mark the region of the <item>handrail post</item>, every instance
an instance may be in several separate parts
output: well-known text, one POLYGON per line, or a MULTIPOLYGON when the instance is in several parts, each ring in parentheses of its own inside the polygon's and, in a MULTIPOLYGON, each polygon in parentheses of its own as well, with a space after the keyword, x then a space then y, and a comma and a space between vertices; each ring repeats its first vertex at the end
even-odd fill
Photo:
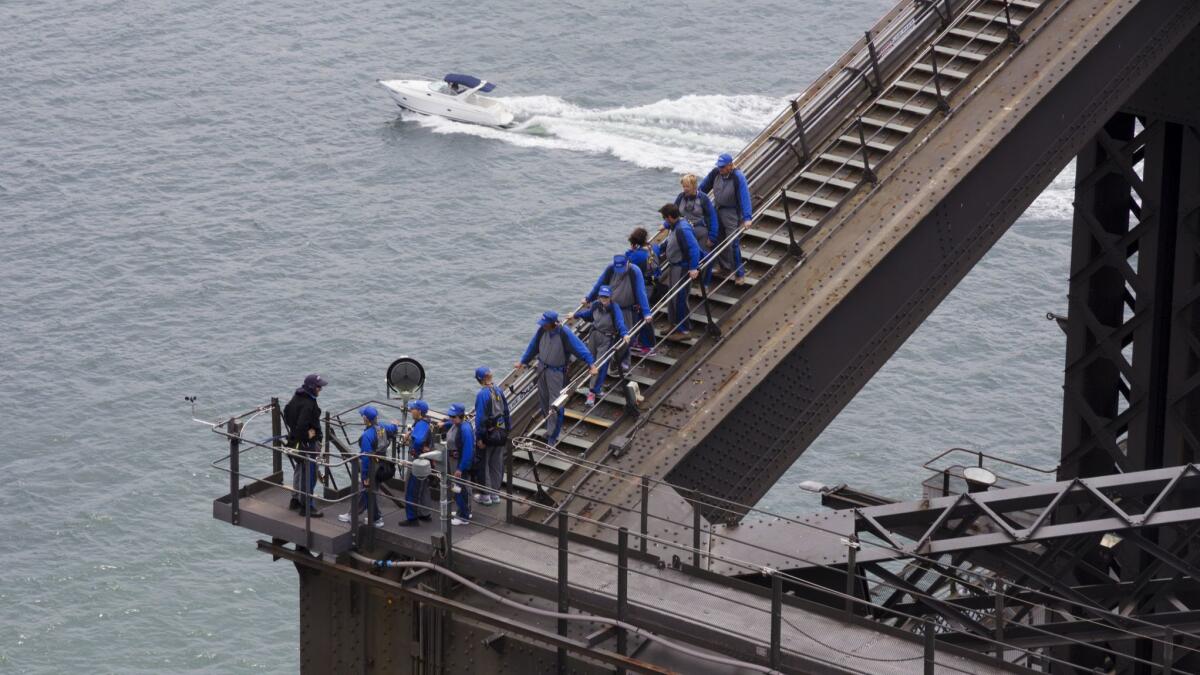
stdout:
POLYGON ((940 73, 937 61, 936 51, 931 48, 929 52, 933 73, 933 79, 935 87, 938 108, 941 112, 945 113, 949 111, 949 106, 948 102, 944 96, 940 86, 940 73))
MULTIPOLYGON (((272 455, 272 472, 276 474, 282 474, 282 454, 279 449, 282 445, 282 416, 278 397, 272 397, 271 401, 272 415, 272 444, 273 448, 272 455)), ((282 485, 282 475, 280 479, 282 485)))
POLYGON ((1013 26, 1010 11, 1010 0, 1003 0, 1006 26, 1008 39, 1011 44, 1016 45, 1021 44, 1021 39, 1019 34, 1013 26))
POLYGON ((648 516, 649 484, 647 476, 643 474, 641 477, 641 501, 640 524, 640 550, 644 555, 647 551, 648 516))
POLYGON ((1174 629, 1168 626, 1165 629, 1162 658, 1164 675, 1171 675, 1175 672, 1174 665, 1175 658, 1174 655, 1174 647, 1175 633, 1174 629))
POLYGON ((712 315, 707 288, 701 279, 699 284, 701 292, 707 324, 706 325, 706 332, 715 338, 720 338, 722 334, 720 328, 716 324, 712 315))
POLYGON ((946 8, 946 23, 948 24, 952 22, 953 16, 953 10, 950 0, 943 0, 946 8))
POLYGON ((790 205, 787 197, 786 188, 780 188, 780 198, 784 209, 785 219, 785 227, 787 228, 789 240, 789 253, 800 257, 803 255, 802 250, 796 241, 793 229, 793 223, 791 219, 790 205))
POLYGON ((875 81, 871 86, 873 93, 877 95, 882 87, 883 81, 881 70, 879 65, 877 52, 870 31, 866 31, 865 36, 868 52, 871 67, 875 75, 875 81))
POLYGON ((359 538, 359 532, 358 528, 360 515, 360 502, 361 498, 360 493, 360 473, 355 466, 351 472, 351 489, 350 493, 351 497, 350 512, 351 519, 350 523, 351 541, 351 547, 357 547, 359 538))
POLYGON ((770 648, 770 665, 772 669, 777 671, 781 669, 781 635, 782 613, 782 601, 783 589, 782 578, 777 570, 772 576, 771 623, 770 648))
POLYGON ((693 514, 692 566, 698 569, 700 567, 701 523, 701 513, 700 504, 697 493, 693 493, 693 497, 691 503, 693 514))
POLYGON ((878 182, 877 177, 870 165, 870 162, 862 117, 860 116, 857 121, 858 123, 858 132, 863 163, 864 180, 874 184, 878 182))
MULTIPOLYGON (((558 612, 563 615, 569 611, 568 592, 568 519, 567 513, 560 511, 558 515, 558 587, 557 592, 558 612)), ((560 675, 567 675, 567 653, 565 647, 558 647, 557 652, 557 670, 560 675)), ((560 617, 557 622, 557 631, 560 636, 568 636, 568 621, 560 617)))
POLYGON ((231 524, 236 525, 240 524, 240 438, 241 426, 233 419, 229 419, 225 429, 230 436, 229 442, 230 454, 230 482, 231 524))
POLYGON ((513 473, 514 469, 513 454, 513 449, 510 441, 505 447, 506 496, 505 515, 505 519, 507 523, 512 523, 514 518, 513 499, 513 473))
MULTIPOLYGON (((619 623, 626 623, 628 619, 628 539, 629 533, 627 528, 621 527, 618 531, 618 564, 617 605, 616 618, 619 623)), ((617 626, 616 631, 616 645, 617 653, 623 656, 627 655, 627 636, 624 628, 617 626)), ((626 670, 618 668, 617 675, 623 675, 626 670)))
POLYGON ((996 658, 1003 659, 1004 655, 1004 648, 1003 644, 1004 638, 1004 588, 1003 583, 998 581, 994 596, 995 600, 994 607, 994 628, 996 644, 996 658))
POLYGON ((797 169, 799 170, 803 168, 806 163, 805 159, 795 147, 795 146, 782 137, 773 135, 768 137, 768 140, 774 141, 789 149, 792 153, 797 163, 797 169))
POLYGON ((935 675, 936 662, 935 657, 936 639, 933 622, 929 619, 925 619, 924 626, 924 648, 923 652, 924 670, 924 675, 935 675))
POLYGON ((847 543, 847 569, 845 610, 848 615, 854 615, 857 595, 857 567, 856 558, 859 545, 857 536, 852 534, 847 543))
POLYGON ((802 151, 805 158, 811 157, 811 153, 808 144, 801 115, 797 101, 793 99, 790 103, 793 115, 794 122, 797 130, 802 151))

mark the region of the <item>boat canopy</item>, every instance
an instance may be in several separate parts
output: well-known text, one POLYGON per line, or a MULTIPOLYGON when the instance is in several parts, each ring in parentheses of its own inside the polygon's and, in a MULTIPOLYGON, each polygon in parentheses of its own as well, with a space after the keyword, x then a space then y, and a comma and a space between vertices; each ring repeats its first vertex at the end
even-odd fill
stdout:
MULTIPOLYGON (((451 73, 446 75, 444 78, 445 83, 462 85, 468 88, 473 88, 478 86, 485 81, 469 75, 451 73)), ((488 82, 479 90, 483 92, 491 92, 495 87, 494 83, 488 82)))

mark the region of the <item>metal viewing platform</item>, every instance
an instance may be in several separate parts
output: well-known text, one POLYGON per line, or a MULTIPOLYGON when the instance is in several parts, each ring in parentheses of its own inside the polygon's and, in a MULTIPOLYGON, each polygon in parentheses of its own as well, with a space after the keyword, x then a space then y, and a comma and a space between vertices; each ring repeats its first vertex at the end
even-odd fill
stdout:
MULTIPOLYGON (((614 376, 593 409, 582 404, 587 373, 573 369, 553 406, 568 419, 559 443, 545 445, 531 372, 502 377, 516 427, 499 506, 478 506, 472 524, 451 528, 444 491, 482 488, 469 480, 431 477, 439 501, 419 504, 432 518, 412 527, 397 526, 405 492, 400 478, 367 491, 383 507, 383 527, 360 523, 355 408, 325 417, 325 444, 317 460, 284 449, 278 400, 215 424, 230 452, 213 464, 230 475, 229 493, 214 500, 214 517, 262 534, 261 550, 295 563, 301 577, 301 668, 307 672, 890 672, 1200 673, 1200 455, 1200 3, 1193 0, 901 0, 738 155, 755 203, 752 226, 740 236, 748 283, 717 275, 708 287, 679 284, 641 321, 663 336, 671 293, 688 293, 695 329, 686 339, 657 338, 654 355, 634 357, 632 371, 614 376), (813 486, 832 510, 798 516, 763 512, 755 504, 1073 157, 1077 168, 1067 314, 1055 317, 1066 333, 1063 433, 1054 468, 1037 468, 958 448, 930 461, 924 499, 903 503, 846 486, 813 486), (316 519, 291 511, 287 464, 316 462, 328 515, 316 519)), ((387 454, 405 472, 413 467, 402 446, 387 454)))

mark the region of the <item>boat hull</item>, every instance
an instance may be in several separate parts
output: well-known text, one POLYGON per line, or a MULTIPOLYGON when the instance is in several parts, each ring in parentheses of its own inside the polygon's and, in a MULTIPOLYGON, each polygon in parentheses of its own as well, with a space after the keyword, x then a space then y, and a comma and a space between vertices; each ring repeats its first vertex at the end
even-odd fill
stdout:
POLYGON ((456 121, 494 127, 504 127, 513 124, 513 115, 501 104, 493 99, 486 105, 474 105, 454 97, 429 90, 429 81, 415 80, 394 80, 392 81, 380 81, 396 104, 404 109, 423 114, 443 117, 456 121))

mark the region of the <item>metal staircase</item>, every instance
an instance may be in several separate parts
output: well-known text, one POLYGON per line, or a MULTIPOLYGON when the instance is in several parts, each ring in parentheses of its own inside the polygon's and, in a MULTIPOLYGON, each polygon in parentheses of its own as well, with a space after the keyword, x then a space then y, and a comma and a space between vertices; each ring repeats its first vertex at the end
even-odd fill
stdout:
MULTIPOLYGON (((716 278, 707 290, 694 283, 691 292, 693 336, 681 341, 658 339, 654 355, 635 359, 627 380, 638 383, 648 408, 661 400, 660 382, 672 374, 680 360, 720 338, 723 318, 746 299, 786 260, 794 264, 803 257, 807 241, 848 197, 876 180, 876 173, 923 125, 948 110, 948 98, 989 67, 996 54, 1019 43, 1022 28, 1044 3, 1027 0, 942 0, 938 2, 901 2, 738 155, 756 205, 752 227, 742 234, 741 244, 746 272, 744 285, 735 284, 732 277, 716 278)), ((576 364, 564 410, 566 421, 556 449, 600 462, 621 449, 623 439, 613 433, 631 413, 620 377, 613 376, 594 409, 583 406, 588 387, 576 364)), ((515 452, 514 487, 547 495, 556 503, 571 493, 566 488, 553 488, 572 464, 551 454, 526 451, 515 452)), ((500 382, 509 392, 517 428, 536 438, 543 438, 533 373, 511 373, 500 382)), ((655 308, 653 322, 657 336, 668 332, 665 301, 655 308)), ((584 336, 587 327, 574 326, 584 336)), ((705 259, 716 259, 716 250, 705 259)))

